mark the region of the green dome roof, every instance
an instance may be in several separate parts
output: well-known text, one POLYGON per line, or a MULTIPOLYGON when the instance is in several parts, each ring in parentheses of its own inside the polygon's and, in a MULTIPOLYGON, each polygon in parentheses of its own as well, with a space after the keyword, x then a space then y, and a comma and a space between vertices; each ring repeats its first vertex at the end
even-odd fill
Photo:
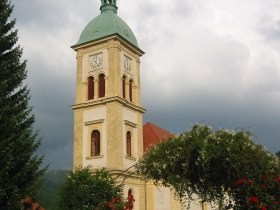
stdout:
POLYGON ((132 31, 129 27, 117 14, 117 8, 114 4, 110 4, 102 5, 101 8, 101 14, 89 22, 83 31, 78 42, 73 47, 92 41, 97 40, 104 37, 117 34, 119 35, 130 43, 138 48, 138 44, 135 36, 132 31))

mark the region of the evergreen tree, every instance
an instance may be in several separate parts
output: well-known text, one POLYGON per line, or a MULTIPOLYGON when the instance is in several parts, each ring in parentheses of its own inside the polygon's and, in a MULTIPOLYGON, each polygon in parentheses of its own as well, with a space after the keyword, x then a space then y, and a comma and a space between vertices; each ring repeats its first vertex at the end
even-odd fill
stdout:
POLYGON ((22 51, 21 47, 17 43, 18 39, 17 32, 14 28, 15 24, 15 20, 11 20, 10 16, 13 10, 13 6, 9 0, 1 0, 0 3, 0 210, 13 210, 22 209, 21 200, 28 196, 33 196, 35 191, 37 180, 41 177, 45 170, 41 168, 42 158, 34 154, 41 142, 36 133, 33 132, 34 117, 31 113, 32 109, 29 105, 30 94, 28 88, 23 83, 27 76, 26 65, 26 61, 21 61, 22 51))

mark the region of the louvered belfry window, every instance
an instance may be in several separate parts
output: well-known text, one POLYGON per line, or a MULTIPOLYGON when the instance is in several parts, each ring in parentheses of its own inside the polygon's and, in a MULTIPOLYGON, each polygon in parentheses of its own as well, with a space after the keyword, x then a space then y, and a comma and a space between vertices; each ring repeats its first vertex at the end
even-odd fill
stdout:
POLYGON ((126 87, 126 76, 123 76, 122 85, 123 98, 126 98, 126 92, 125 87, 126 89, 125 85, 126 87))
POLYGON ((105 97, 105 75, 104 74, 100 74, 99 77, 99 98, 104 97, 105 97))
POLYGON ((123 97, 124 99, 126 95, 125 92, 125 86, 126 80, 126 76, 123 76, 122 84, 123 92, 123 97))
POLYGON ((130 80, 129 83, 129 99, 132 103, 132 90, 133 80, 130 80))
POLYGON ((88 76, 88 100, 90 100, 94 99, 94 79, 91 75, 89 78, 88 76))

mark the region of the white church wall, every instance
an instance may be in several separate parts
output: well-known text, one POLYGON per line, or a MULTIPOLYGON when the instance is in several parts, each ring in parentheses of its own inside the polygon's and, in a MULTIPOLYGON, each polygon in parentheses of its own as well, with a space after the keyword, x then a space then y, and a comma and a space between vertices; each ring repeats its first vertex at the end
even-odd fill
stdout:
POLYGON ((155 206, 154 210, 170 210, 170 189, 165 187, 155 186, 154 189, 154 196, 155 200, 154 205, 155 206))

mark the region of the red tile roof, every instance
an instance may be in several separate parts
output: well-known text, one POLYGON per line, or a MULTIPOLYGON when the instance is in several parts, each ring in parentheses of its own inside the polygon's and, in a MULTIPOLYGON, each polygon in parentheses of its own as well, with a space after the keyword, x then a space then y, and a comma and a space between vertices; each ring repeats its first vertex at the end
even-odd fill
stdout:
POLYGON ((175 137, 175 135, 168 131, 153 124, 149 122, 143 126, 143 146, 144 152, 152 145, 160 143, 162 140, 167 139, 171 137, 175 137))

